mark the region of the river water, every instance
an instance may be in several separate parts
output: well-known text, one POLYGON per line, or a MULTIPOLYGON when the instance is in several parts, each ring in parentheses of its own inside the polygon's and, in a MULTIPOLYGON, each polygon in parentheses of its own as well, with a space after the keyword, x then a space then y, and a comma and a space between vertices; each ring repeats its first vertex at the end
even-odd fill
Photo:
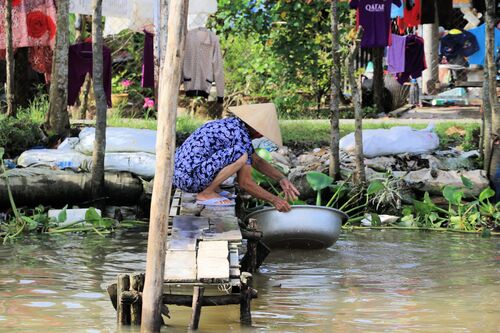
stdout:
MULTIPOLYGON (((456 234, 390 231, 345 232, 336 244, 327 250, 304 251, 273 251, 255 278, 254 286, 259 292, 259 298, 252 302, 253 327, 244 329, 239 323, 239 306, 203 308, 199 332, 464 332, 500 332, 500 239, 456 234)), ((115 313, 106 292, 106 286, 114 281, 119 272, 144 271, 147 233, 138 231, 127 231, 104 239, 94 235, 68 235, 31 237, 12 245, 0 246, 0 332, 116 332, 115 313)), ((186 332, 191 312, 189 308, 171 307, 172 318, 162 332, 186 332)), ((123 328, 121 332, 140 332, 137 328, 123 328)))

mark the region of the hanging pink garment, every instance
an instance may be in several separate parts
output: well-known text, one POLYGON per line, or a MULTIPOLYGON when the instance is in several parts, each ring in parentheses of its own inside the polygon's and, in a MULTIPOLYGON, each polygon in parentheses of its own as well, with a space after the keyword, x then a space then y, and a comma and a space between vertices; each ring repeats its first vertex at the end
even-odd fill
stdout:
MULTIPOLYGON (((54 48, 56 31, 56 11, 53 0, 12 0, 13 10, 12 14, 13 20, 12 24, 13 34, 13 48, 28 47, 36 47, 49 46, 54 48)), ((0 49, 6 49, 5 28, 5 0, 0 0, 0 49)))
POLYGON ((43 46, 41 47, 33 47, 29 49, 29 54, 28 58, 31 65, 33 69, 37 72, 44 74, 52 74, 52 64, 53 52, 51 48, 47 46, 43 46))

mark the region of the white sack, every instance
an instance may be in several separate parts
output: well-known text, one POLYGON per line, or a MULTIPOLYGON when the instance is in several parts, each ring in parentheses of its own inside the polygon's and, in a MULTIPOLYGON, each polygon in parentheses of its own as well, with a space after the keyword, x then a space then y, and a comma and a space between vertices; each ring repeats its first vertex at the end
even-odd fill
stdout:
MULTIPOLYGON (((154 154, 141 152, 137 153, 107 153, 105 156, 105 163, 104 167, 105 171, 120 172, 128 172, 149 179, 154 177, 156 157, 154 154)), ((92 161, 90 160, 84 165, 85 169, 90 170, 92 169, 92 161)))
POLYGON ((22 167, 37 166, 45 166, 63 168, 69 167, 70 168, 80 168, 85 161, 91 160, 91 157, 85 155, 75 151, 71 150, 43 149, 34 149, 23 152, 19 157, 17 164, 22 167))
MULTIPOLYGON (((107 128, 106 133, 106 153, 115 152, 145 152, 155 154, 156 138, 156 131, 144 129, 120 128, 107 128)), ((89 127, 81 131, 79 135, 80 141, 75 149, 80 152, 87 155, 92 155, 95 136, 95 129, 89 127)))
MULTIPOLYGON (((439 138, 437 134, 433 132, 433 126, 431 125, 423 130, 417 130, 406 126, 394 127, 390 129, 385 129, 363 130, 363 152, 366 157, 371 158, 379 156, 401 154, 405 153, 414 154, 421 154, 430 153, 439 147, 439 138)), ((340 139, 340 149, 350 153, 355 153, 355 143, 354 132, 340 139)))
POLYGON ((76 146, 79 142, 79 138, 75 137, 68 137, 70 138, 66 138, 57 148, 59 150, 74 150, 76 146))

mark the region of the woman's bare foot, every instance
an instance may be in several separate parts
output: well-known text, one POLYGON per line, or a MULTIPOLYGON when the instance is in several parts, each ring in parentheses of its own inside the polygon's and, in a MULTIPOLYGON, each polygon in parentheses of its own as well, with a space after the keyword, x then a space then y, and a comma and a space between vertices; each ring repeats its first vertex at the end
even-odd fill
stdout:
POLYGON ((232 201, 218 194, 217 192, 213 191, 209 191, 205 190, 197 194, 197 198, 196 196, 197 201, 204 201, 212 199, 225 199, 223 200, 217 201, 217 204, 230 204, 233 202, 232 201))

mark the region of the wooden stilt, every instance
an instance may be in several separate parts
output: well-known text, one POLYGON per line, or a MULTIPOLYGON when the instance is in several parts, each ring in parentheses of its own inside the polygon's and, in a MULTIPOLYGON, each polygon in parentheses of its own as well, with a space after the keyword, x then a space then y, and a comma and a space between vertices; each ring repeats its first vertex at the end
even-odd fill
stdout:
POLYGON ((199 286, 195 286, 194 288, 192 300, 192 315, 191 322, 189 326, 189 328, 193 330, 197 330, 199 325, 199 322, 201 314, 201 310, 203 301, 204 287, 199 286))
MULTIPOLYGON (((248 239, 247 248, 247 253, 249 254, 250 258, 250 263, 249 272, 253 274, 257 269, 257 245, 259 240, 253 239, 248 239)), ((250 232, 256 232, 257 230, 256 220, 254 219, 249 219, 248 227, 250 232)))
POLYGON ((252 321, 251 314, 251 299, 253 298, 253 294, 251 286, 252 284, 252 277, 250 273, 246 275, 242 275, 241 291, 240 312, 240 322, 245 325, 251 325, 252 321))
POLYGON ((126 325, 130 325, 131 321, 131 313, 130 308, 131 308, 130 304, 122 303, 122 293, 129 291, 130 287, 130 278, 128 274, 121 274, 118 276, 117 291, 117 320, 118 324, 126 325))
MULTIPOLYGON (((137 297, 131 305, 131 324, 136 325, 140 325, 141 323, 142 301, 142 297, 137 297)), ((139 273, 135 273, 130 275, 130 282, 131 286, 130 290, 138 294, 143 291, 144 283, 144 274, 139 273)), ((123 301, 123 296, 122 299, 123 301)))

